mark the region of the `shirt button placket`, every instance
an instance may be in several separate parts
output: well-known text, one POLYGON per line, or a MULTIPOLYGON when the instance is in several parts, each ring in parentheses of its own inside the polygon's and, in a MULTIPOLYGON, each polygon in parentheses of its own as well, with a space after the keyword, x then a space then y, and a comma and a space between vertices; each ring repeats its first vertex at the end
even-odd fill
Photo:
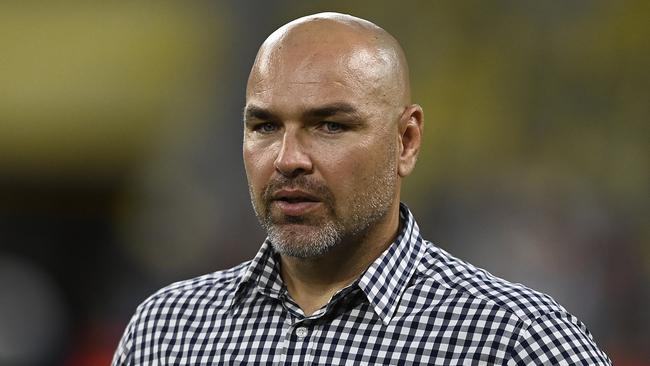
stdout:
POLYGON ((302 327, 296 327, 295 334, 296 336, 301 339, 308 335, 308 329, 305 327, 300 326, 302 327))

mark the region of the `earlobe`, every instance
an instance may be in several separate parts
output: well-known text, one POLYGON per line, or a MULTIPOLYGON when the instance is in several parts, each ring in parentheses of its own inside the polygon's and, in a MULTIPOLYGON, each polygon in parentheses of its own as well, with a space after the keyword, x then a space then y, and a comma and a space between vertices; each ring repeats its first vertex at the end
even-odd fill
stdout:
POLYGON ((407 107, 402 116, 399 126, 401 152, 399 157, 398 168, 398 173, 402 178, 408 176, 412 171, 415 165, 422 141, 422 136, 424 120, 423 111, 419 105, 414 104, 407 107))

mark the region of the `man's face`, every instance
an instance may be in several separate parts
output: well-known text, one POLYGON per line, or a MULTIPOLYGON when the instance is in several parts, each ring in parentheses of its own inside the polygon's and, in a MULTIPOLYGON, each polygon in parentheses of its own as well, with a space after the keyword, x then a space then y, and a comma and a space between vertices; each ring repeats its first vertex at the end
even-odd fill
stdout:
POLYGON ((326 46, 297 53, 279 54, 258 61, 249 81, 245 114, 243 153, 252 202, 257 216, 277 251, 285 255, 304 258, 318 257, 342 242, 353 242, 363 237, 384 219, 390 207, 394 207, 398 198, 397 149, 398 144, 397 121, 400 112, 388 106, 385 93, 376 84, 380 78, 369 70, 370 55, 366 51, 342 52, 334 47, 328 50, 326 46))

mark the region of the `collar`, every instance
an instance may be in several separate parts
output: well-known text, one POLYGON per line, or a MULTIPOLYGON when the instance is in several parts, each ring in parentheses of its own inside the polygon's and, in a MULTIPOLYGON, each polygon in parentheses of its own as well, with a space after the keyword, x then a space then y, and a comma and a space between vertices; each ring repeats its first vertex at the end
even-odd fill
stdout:
MULTIPOLYGON (((399 305, 399 301, 423 256, 425 249, 417 224, 411 212, 405 204, 400 203, 400 220, 402 224, 402 229, 395 240, 368 268, 359 278, 357 285, 363 292, 377 315, 387 324, 391 321, 399 305)), ((261 294, 278 299, 286 292, 286 288, 280 276, 277 257, 267 237, 256 255, 250 263, 238 283, 234 297, 230 307, 236 306, 246 293, 245 289, 252 287, 261 294)))
POLYGON ((358 285, 365 294, 377 315, 381 318, 384 324, 388 325, 396 312, 401 298, 415 272, 425 251, 425 246, 419 232, 419 228, 412 214, 406 205, 401 202, 400 207, 400 217, 403 227, 396 239, 370 266, 359 279, 358 285))

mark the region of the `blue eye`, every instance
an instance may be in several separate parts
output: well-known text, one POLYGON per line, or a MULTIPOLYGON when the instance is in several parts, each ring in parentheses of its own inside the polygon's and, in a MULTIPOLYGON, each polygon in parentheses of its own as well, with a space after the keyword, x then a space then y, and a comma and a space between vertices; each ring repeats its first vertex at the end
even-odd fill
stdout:
POLYGON ((255 130, 262 133, 271 133, 276 131, 277 129, 277 125, 271 122, 266 122, 260 124, 255 127, 255 130))
POLYGON ((344 126, 342 124, 335 122, 323 122, 323 126, 327 132, 331 133, 335 133, 340 132, 344 130, 344 126))

